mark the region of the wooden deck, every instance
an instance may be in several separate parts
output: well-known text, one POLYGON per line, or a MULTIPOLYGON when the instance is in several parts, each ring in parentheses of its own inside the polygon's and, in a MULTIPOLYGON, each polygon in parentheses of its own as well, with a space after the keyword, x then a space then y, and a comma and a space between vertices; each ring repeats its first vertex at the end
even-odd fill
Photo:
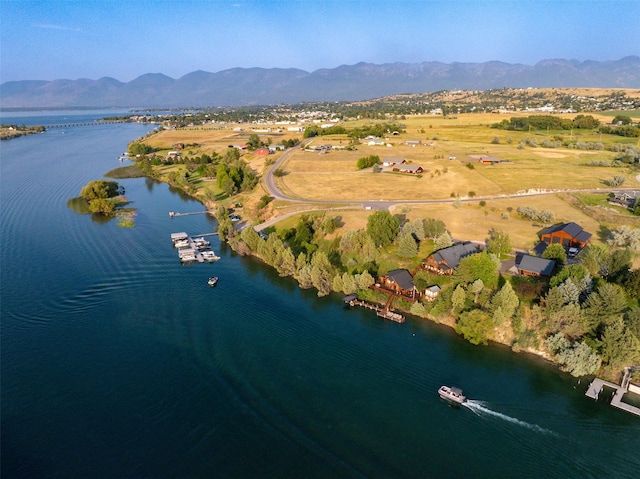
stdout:
POLYGON ((586 396, 597 400, 601 391, 605 386, 615 390, 613 397, 610 402, 611 406, 618 408, 630 413, 640 416, 640 408, 633 406, 622 401, 623 396, 627 393, 629 386, 631 373, 634 368, 624 368, 624 375, 620 385, 599 378, 595 378, 590 384, 585 394, 586 396))
MULTIPOLYGON (((352 299, 347 303, 351 306, 358 306, 366 308, 372 310, 376 311, 377 316, 385 318, 395 322, 401 323, 405 323, 405 318, 403 315, 394 312, 389 309, 388 306, 382 307, 376 304, 368 303, 364 301, 357 299, 352 299)), ((387 305, 390 303, 388 301, 387 305)))

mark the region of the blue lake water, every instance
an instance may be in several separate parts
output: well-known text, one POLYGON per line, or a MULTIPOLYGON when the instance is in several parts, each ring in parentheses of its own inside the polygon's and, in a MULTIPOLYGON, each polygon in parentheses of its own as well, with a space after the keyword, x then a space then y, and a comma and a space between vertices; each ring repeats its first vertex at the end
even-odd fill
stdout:
MULTIPOLYGON (((74 213, 65 205, 89 181, 120 165, 116 159, 131 140, 151 130, 150 126, 120 124, 57 129, 0 143, 1 269, 1 477, 226 478, 533 478, 636 477, 640 468, 640 419, 584 397, 585 381, 580 383, 537 358, 512 353, 507 347, 473 347, 447 328, 412 317, 403 325, 381 320, 367 310, 345 309, 338 295, 318 299, 314 291, 301 291, 293 280, 281 277, 254 259, 237 256, 212 236, 212 247, 223 259, 213 264, 180 265, 170 240, 171 232, 207 233, 216 226, 205 214, 169 219, 168 211, 202 211, 203 206, 162 184, 144 179, 120 180, 138 213, 135 229, 119 228, 114 220, 104 223, 74 213), (473 401, 468 407, 452 408, 440 400, 435 392, 441 384, 459 385, 473 401), (215 274, 221 278, 217 288, 210 288, 205 280, 215 274)), ((39 124, 25 115, 25 124, 39 124)))

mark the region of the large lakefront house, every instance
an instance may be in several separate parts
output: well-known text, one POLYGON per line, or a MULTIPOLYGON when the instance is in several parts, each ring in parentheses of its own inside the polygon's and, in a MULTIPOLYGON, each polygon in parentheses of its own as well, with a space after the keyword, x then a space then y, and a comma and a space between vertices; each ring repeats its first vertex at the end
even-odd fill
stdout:
POLYGON ((559 223, 546 228, 539 232, 540 241, 548 244, 560 244, 566 248, 576 248, 583 249, 589 242, 592 234, 587 232, 580 226, 574 222, 568 223, 559 223))
POLYGON ((381 276, 378 283, 380 288, 398 295, 411 299, 419 299, 423 294, 422 292, 418 291, 413 281, 413 277, 409 271, 405 269, 395 269, 381 276))
POLYGON ((473 243, 468 241, 455 244, 452 246, 438 250, 433 253, 426 258, 422 262, 421 268, 440 275, 452 275, 459 264, 461 259, 472 254, 480 252, 479 247, 473 243))

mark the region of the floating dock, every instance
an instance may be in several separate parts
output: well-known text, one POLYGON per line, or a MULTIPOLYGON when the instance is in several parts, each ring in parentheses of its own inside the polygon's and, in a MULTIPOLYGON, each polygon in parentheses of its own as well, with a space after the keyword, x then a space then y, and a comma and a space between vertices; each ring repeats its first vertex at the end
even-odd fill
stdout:
POLYGON ((640 416, 640 408, 633 406, 622 401, 623 396, 628 392, 629 388, 631 372, 638 368, 630 368, 628 367, 624 369, 624 375, 620 385, 599 378, 595 378, 590 384, 585 394, 588 397, 597 400, 600 393, 605 386, 616 390, 610 402, 611 406, 618 408, 630 413, 640 416))
POLYGON ((190 236, 185 232, 180 232, 176 233, 172 233, 171 238, 173 245, 178 251, 178 256, 181 262, 186 263, 198 261, 200 263, 217 261, 221 258, 216 255, 210 247, 210 243, 203 238, 204 234, 194 238, 190 236))

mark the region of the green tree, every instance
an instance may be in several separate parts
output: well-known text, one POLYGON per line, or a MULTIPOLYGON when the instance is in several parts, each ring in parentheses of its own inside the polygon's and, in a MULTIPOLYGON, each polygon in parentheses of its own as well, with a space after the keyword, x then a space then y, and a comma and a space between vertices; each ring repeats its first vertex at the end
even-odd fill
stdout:
POLYGON ((423 228, 425 236, 430 238, 434 240, 442 235, 446 232, 446 228, 445 224, 441 220, 431 219, 425 219, 423 228))
POLYGON ((247 141, 247 148, 251 151, 253 151, 261 147, 261 143, 260 139, 258 135, 254 133, 251 133, 247 141))
POLYGON ((94 180, 96 181, 91 181, 81 189, 80 195, 89 202, 96 199, 103 199, 112 198, 118 195, 119 187, 118 183, 114 181, 100 180, 94 180))
POLYGON ((561 244, 556 243, 554 244, 550 244, 544 251, 541 257, 545 259, 554 260, 560 264, 565 264, 567 260, 566 252, 564 248, 561 244))
POLYGON ((621 283, 627 292, 630 297, 640 301, 640 269, 636 269, 632 271, 628 271, 622 279, 621 283))
POLYGON ((275 267, 284 248, 284 245, 282 241, 278 236, 274 234, 270 234, 266 241, 262 241, 259 243, 258 250, 260 257, 268 264, 275 267))
POLYGON ((425 233, 424 222, 422 219, 416 219, 413 223, 413 232, 418 240, 421 241, 425 239, 426 235, 425 233))
MULTIPOLYGON (((333 277, 331 285, 333 291, 338 292, 343 291, 343 286, 342 275, 338 274, 337 274, 333 277)), ((344 293, 347 294, 352 294, 350 293, 344 293)))
POLYGON ((570 338, 576 339, 582 337, 585 333, 582 318, 582 311, 579 305, 575 303, 569 303, 554 309, 547 308, 545 311, 548 318, 546 325, 549 331, 554 332, 560 332, 570 338))
POLYGON ((559 352, 556 356, 559 363, 574 377, 579 377, 595 373, 600 367, 601 363, 601 359, 595 351, 588 345, 584 342, 579 342, 569 348, 559 352))
POLYGON ((283 247, 282 251, 278 259, 277 268, 278 271, 281 276, 294 276, 296 269, 295 258, 293 253, 289 247, 283 247))
POLYGON ((490 229, 489 234, 490 236, 487 242, 487 250, 492 253, 499 257, 503 257, 511 253, 512 249, 509 235, 505 232, 494 229, 490 229))
POLYGON ((602 273, 608 274, 610 255, 609 249, 606 245, 592 244, 584 250, 579 256, 581 264, 585 266, 592 276, 596 276, 602 273))
POLYGON ((478 304, 478 298, 484 289, 484 282, 480 279, 476 279, 471 285, 471 291, 474 295, 474 304, 478 304))
POLYGON ((375 281, 372 275, 366 270, 356 276, 356 282, 359 290, 360 289, 366 289, 370 287, 375 281))
POLYGON ((572 343, 566 339, 562 333, 558 333, 555 335, 551 336, 545 340, 545 345, 555 356, 559 364, 567 371, 574 376, 578 377, 593 373, 597 371, 601 364, 601 359, 594 350, 589 347, 585 342, 572 343))
POLYGON ((437 250, 441 249, 446 248, 453 245, 453 243, 452 239, 450 235, 446 230, 445 232, 436 238, 434 242, 434 248, 437 250))
POLYGON ((588 278, 588 281, 591 282, 591 276, 589 272, 585 266, 581 264, 571 264, 564 267, 556 274, 552 277, 549 283, 550 287, 555 287, 563 283, 566 279, 571 278, 576 284, 588 278))
POLYGON ((236 190, 236 186, 233 180, 229 174, 228 167, 223 163, 218 165, 216 172, 216 181, 218 188, 222 190, 226 195, 230 196, 234 194, 236 190))
POLYGON ((418 252, 418 246, 412 234, 406 234, 401 237, 399 244, 397 254, 402 257, 407 258, 412 258, 416 256, 418 252))
POLYGON ((358 169, 362 169, 381 164, 381 162, 380 158, 376 155, 369 155, 371 156, 359 158, 357 161, 357 165, 356 165, 358 169))
POLYGON ((312 225, 312 223, 307 216, 303 216, 298 223, 296 227, 296 231, 294 241, 299 245, 303 245, 312 243, 314 235, 314 231, 312 225))
POLYGON ((625 326, 624 321, 621 316, 611 321, 604 329, 601 340, 599 342, 600 349, 603 361, 611 366, 616 366, 620 367, 625 365, 625 363, 632 363, 640 358, 640 344, 638 340, 625 326))
POLYGON ((625 324, 628 330, 640 341, 640 307, 636 306, 629 310, 625 313, 624 318, 625 324))
POLYGON ((311 262, 311 280, 313 285, 318 291, 318 296, 325 296, 331 292, 331 286, 332 268, 327 256, 323 251, 317 251, 313 256, 311 262))
POLYGON ((454 274, 454 280, 458 283, 468 284, 472 283, 478 279, 481 279, 485 287, 491 289, 495 288, 498 285, 500 261, 494 256, 483 250, 483 252, 471 255, 461 259, 457 269, 454 274))
POLYGON ((296 278, 301 289, 308 289, 313 287, 313 283, 311 273, 311 267, 309 264, 305 264, 305 265, 297 269, 295 278, 296 278))
POLYGON ((517 295, 513 289, 510 282, 506 281, 502 288, 496 293, 492 299, 491 304, 494 310, 500 309, 506 318, 511 318, 515 313, 520 303, 517 295))
POLYGON ((453 308, 453 312, 457 314, 462 311, 465 307, 466 299, 466 291, 462 285, 459 285, 454 289, 451 300, 453 308))
POLYGON ((488 335, 492 329, 493 326, 492 319, 486 312, 478 309, 473 310, 462 313, 456 324, 455 329, 457 333, 461 335, 470 342, 475 345, 483 344, 484 345, 488 344, 488 335))
POLYGON ((620 286, 609 283, 604 283, 595 291, 591 293, 585 302, 583 311, 586 328, 592 332, 596 332, 600 325, 605 325, 621 315, 627 308, 626 298, 624 291, 620 286))
POLYGON ((241 238, 247 245, 252 252, 257 252, 259 243, 263 241, 253 227, 250 226, 243 229, 241 233, 241 238))
POLYGON ((96 213, 106 215, 110 215, 115 210, 115 206, 114 202, 107 199, 101 198, 97 198, 89 202, 89 212, 96 213))
POLYGON ((358 285, 356 281, 356 277, 346 272, 342 275, 342 291, 346 294, 351 294, 355 293, 358 289, 358 285))
POLYGON ((617 114, 612 121, 612 124, 616 125, 617 124, 624 125, 628 125, 632 124, 632 120, 630 116, 627 115, 617 114))
POLYGON ((130 157, 134 158, 140 156, 146 155, 153 152, 155 150, 148 145, 142 142, 137 141, 129 144, 128 147, 128 153, 130 157))
POLYGON ((367 223, 367 233, 377 246, 386 246, 391 244, 395 239, 399 231, 399 219, 387 211, 377 211, 369 216, 367 223))

